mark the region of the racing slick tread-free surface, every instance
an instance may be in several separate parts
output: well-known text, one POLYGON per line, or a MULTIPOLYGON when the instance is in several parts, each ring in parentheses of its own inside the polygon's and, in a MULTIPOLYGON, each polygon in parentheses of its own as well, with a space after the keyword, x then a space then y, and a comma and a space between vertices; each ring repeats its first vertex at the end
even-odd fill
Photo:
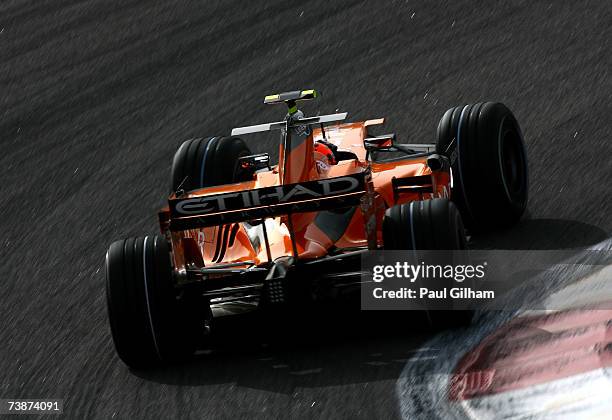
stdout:
POLYGON ((210 137, 190 139, 184 142, 175 153, 172 166, 172 191, 179 189, 189 191, 205 187, 227 184, 247 180, 248 176, 241 169, 238 165, 238 158, 252 154, 250 150, 243 140, 237 137, 210 137))
POLYGON ((185 326, 189 324, 189 319, 182 319, 174 294, 171 271, 169 248, 165 239, 157 236, 150 236, 115 241, 110 247, 107 254, 106 279, 107 306, 113 339, 119 356, 131 368, 143 368, 169 361, 180 360, 194 351, 195 331, 186 331, 185 326))
POLYGON ((528 186, 527 165, 521 129, 513 114, 504 104, 487 102, 452 108, 447 111, 440 120, 438 127, 437 149, 438 153, 449 154, 448 147, 454 139, 457 156, 453 169, 454 184, 452 198, 460 209, 467 226, 474 231, 483 231, 488 229, 509 226, 517 222, 523 213, 527 204, 528 186), (510 144, 515 158, 509 174, 504 169, 504 162, 508 160, 505 145, 510 144))
POLYGON ((411 202, 394 206, 387 210, 383 222, 383 236, 384 248, 388 250, 452 250, 465 249, 466 241, 464 229, 460 214, 454 203, 445 198, 411 202))
MULTIPOLYGON (((395 206, 387 210, 383 222, 383 233, 384 249, 389 250, 440 250, 445 251, 466 249, 466 236, 460 213, 454 203, 446 198, 421 201, 416 201, 395 206)), ((426 311, 427 319, 433 330, 440 330, 469 324, 473 316, 473 310, 459 310, 438 309, 426 311)), ((447 300, 445 304, 452 304, 451 300, 447 300)))

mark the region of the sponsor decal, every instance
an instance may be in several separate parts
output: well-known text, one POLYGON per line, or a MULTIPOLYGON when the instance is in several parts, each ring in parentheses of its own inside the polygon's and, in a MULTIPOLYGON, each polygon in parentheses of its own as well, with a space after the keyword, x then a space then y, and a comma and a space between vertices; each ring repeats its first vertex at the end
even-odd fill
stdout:
POLYGON ((171 215, 171 230, 183 229, 187 226, 201 226, 218 224, 222 222, 241 221, 263 217, 269 217, 285 213, 323 210, 330 207, 358 205, 358 198, 365 192, 364 173, 272 187, 182 199, 169 200, 171 215), (178 219, 199 218, 196 222, 185 224, 178 219))
POLYGON ((310 126, 306 125, 296 125, 298 126, 294 126, 291 128, 291 132, 296 135, 302 137, 306 137, 310 135, 311 134, 311 130, 310 126))

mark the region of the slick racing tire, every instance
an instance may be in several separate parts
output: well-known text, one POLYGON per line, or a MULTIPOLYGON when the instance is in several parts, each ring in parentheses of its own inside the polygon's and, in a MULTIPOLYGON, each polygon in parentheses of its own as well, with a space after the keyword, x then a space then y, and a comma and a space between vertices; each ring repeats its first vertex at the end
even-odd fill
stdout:
POLYGON ((388 209, 383 220, 383 240, 385 249, 394 250, 459 250, 466 249, 467 243, 461 215, 454 204, 447 199, 440 198, 429 200, 412 202, 394 206, 388 209))
MULTIPOLYGON (((383 222, 383 241, 385 250, 467 250, 467 240, 461 215, 456 206, 450 200, 443 198, 422 201, 418 201, 397 205, 387 209, 383 222)), ((457 310, 439 309, 441 310, 427 310, 427 320, 433 329, 439 330, 469 325, 473 317, 474 311, 465 309, 457 310)))
POLYGON ((510 110, 501 103, 486 102, 449 109, 440 120, 437 131, 437 153, 448 156, 452 164, 453 184, 452 199, 458 206, 467 227, 472 231, 483 231, 510 226, 518 221, 526 208, 528 195, 528 167, 522 132, 516 119, 510 110))
POLYGON ((112 336, 118 356, 131 368, 140 369, 183 359, 194 353, 198 333, 195 313, 185 301, 177 298, 173 284, 169 247, 166 240, 158 235, 116 241, 110 246, 106 255, 106 292, 108 313, 112 336))
POLYGON ((171 175, 172 181, 172 191, 182 190, 189 191, 205 187, 235 183, 251 179, 251 173, 246 172, 240 168, 238 158, 253 154, 241 138, 235 137, 210 137, 206 138, 198 138, 185 141, 179 148, 174 156, 171 175))

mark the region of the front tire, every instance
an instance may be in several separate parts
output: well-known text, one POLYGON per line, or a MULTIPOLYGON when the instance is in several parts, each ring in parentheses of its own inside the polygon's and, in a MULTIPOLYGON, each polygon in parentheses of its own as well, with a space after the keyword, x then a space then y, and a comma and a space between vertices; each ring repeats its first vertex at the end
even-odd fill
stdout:
POLYGON ((459 208, 466 224, 472 231, 482 231, 510 226, 518 221, 526 208, 528 195, 528 174, 527 161, 522 132, 516 118, 506 106, 500 103, 488 102, 450 108, 440 120, 437 132, 437 153, 451 157, 453 173, 453 184, 452 198, 459 208))
POLYGON ((125 364, 135 369, 148 367, 185 358, 193 353, 198 335, 196 319, 182 300, 177 300, 173 284, 169 247, 165 239, 157 235, 116 241, 110 246, 106 255, 106 290, 108 314, 113 339, 117 353, 125 364))
POLYGON ((245 181, 251 179, 252 174, 242 169, 239 165, 238 158, 253 154, 243 140, 237 137, 209 137, 207 138, 197 138, 185 141, 179 148, 175 154, 172 166, 172 191, 182 190, 189 191, 201 188, 245 181))

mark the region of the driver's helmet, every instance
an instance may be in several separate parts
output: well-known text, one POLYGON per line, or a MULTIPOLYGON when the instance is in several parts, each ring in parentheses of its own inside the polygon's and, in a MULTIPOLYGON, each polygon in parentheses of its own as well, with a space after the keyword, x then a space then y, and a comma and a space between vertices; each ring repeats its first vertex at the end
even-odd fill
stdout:
POLYGON ((337 164, 336 158, 334 153, 331 147, 323 142, 319 141, 316 141, 314 147, 315 153, 319 153, 323 155, 328 158, 327 159, 329 164, 333 165, 337 164))

